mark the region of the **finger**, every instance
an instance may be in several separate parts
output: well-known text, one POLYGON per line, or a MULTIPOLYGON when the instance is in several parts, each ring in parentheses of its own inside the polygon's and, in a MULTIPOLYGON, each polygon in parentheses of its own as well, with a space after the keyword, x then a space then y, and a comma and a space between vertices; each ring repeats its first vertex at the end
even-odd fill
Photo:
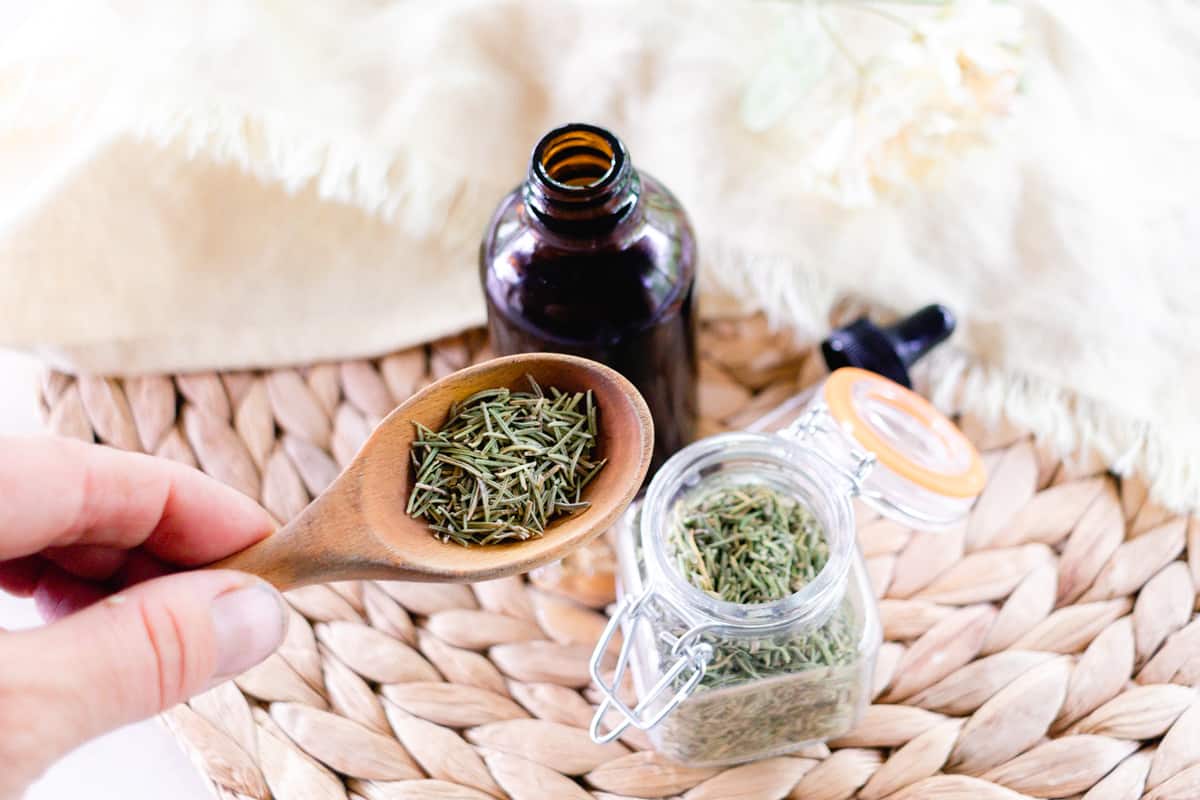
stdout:
POLYGON ((19 597, 28 597, 32 595, 41 576, 48 566, 48 562, 39 556, 29 556, 0 563, 0 590, 19 597))
POLYGON ((32 594, 37 611, 44 621, 52 622, 92 605, 111 593, 108 588, 85 580, 70 574, 55 565, 48 565, 32 594))
POLYGON ((123 569, 131 551, 102 545, 73 545, 59 548, 49 548, 41 552, 41 556, 71 574, 81 578, 96 581, 107 581, 123 569))
POLYGON ((178 571, 178 567, 173 567, 155 558, 144 551, 139 549, 130 552, 124 565, 114 577, 112 582, 115 589, 122 589, 178 571))
POLYGON ((0 561, 30 555, 47 548, 84 544, 126 548, 142 545, 158 558, 183 565, 203 565, 237 551, 268 535, 273 526, 269 515, 249 498, 189 467, 174 462, 54 437, 0 438, 0 561))
POLYGON ((13 763, 35 763, 38 770, 78 744, 101 733, 168 708, 224 678, 238 674, 269 655, 283 640, 286 622, 282 598, 269 586, 247 575, 231 571, 213 570, 178 574, 143 583, 41 629, 0 635, 0 719, 21 720, 17 748, 26 748, 13 763))

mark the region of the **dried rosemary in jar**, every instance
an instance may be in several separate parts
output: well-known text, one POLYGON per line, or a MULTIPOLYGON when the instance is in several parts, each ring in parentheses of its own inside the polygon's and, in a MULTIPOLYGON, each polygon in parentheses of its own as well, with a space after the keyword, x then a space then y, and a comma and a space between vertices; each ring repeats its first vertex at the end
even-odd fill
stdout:
MULTIPOLYGON (((698 637, 713 652, 695 692, 660 724, 661 750, 688 763, 717 763, 739 759, 747 752, 758 754, 790 750, 795 743, 822 739, 844 731, 859 709, 859 625, 848 601, 842 601, 821 625, 799 630, 791 626, 746 635, 721 626, 698 637)), ((716 599, 741 605, 773 603, 799 592, 820 573, 829 559, 829 547, 817 518, 798 501, 763 483, 732 483, 703 488, 680 501, 666 538, 678 572, 693 586, 716 599)), ((670 643, 660 640, 660 658, 669 659, 670 643)), ((683 675, 674 682, 679 689, 687 679, 683 675)))
POLYGON ((503 387, 481 391, 452 406, 446 424, 436 432, 416 423, 418 434, 410 450, 416 477, 406 510, 412 517, 426 520, 434 538, 466 546, 493 544, 539 537, 553 520, 588 508, 581 493, 606 462, 594 458, 598 430, 597 411, 591 392, 565 393, 551 386, 546 392, 530 377, 531 392, 516 392, 503 387))
MULTIPOLYGON (((799 591, 818 574, 828 561, 828 545, 814 516, 798 502, 763 484, 741 484, 715 488, 685 502, 669 538, 681 573, 694 586, 721 600, 742 604, 773 602, 799 591)), ((834 613, 823 626, 805 634, 789 634, 776 640, 724 641, 716 647, 700 687, 715 688, 781 673, 840 665, 855 659, 857 642, 844 613, 834 613)))
POLYGON ((739 603, 763 603, 780 599, 799 590, 816 576, 828 560, 828 548, 815 517, 796 501, 763 484, 738 484, 714 488, 684 502, 669 537, 681 572, 696 587, 721 600, 739 603))

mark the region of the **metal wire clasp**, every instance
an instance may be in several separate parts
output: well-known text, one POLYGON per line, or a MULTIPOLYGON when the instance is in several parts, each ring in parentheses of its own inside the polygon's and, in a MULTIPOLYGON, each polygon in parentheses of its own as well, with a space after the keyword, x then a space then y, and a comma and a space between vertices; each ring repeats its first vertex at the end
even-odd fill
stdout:
POLYGON ((628 666, 638 621, 644 617, 647 606, 654 597, 667 602, 648 587, 637 597, 623 601, 608 623, 593 652, 589 665, 590 674, 603 696, 590 724, 589 733, 593 741, 605 744, 617 738, 631 725, 645 731, 660 722, 695 690, 704 676, 707 665, 713 655, 712 646, 698 640, 699 635, 712 625, 695 625, 672 642, 669 654, 678 657, 634 708, 630 708, 616 696, 628 666), (611 683, 606 683, 601 676, 601 662, 623 620, 630 623, 620 649, 611 683), (660 708, 651 712, 653 705, 690 666, 691 671, 675 694, 660 708), (600 729, 606 714, 614 709, 621 715, 621 722, 603 734, 600 729))
POLYGON ((777 431, 777 435, 808 445, 809 453, 823 462, 849 483, 849 492, 852 497, 858 497, 881 513, 892 518, 900 518, 935 527, 945 526, 947 522, 944 518, 931 514, 916 505, 892 498, 885 492, 870 489, 864 485, 877 464, 877 456, 873 453, 850 446, 846 454, 846 459, 840 463, 830 456, 828 452, 837 452, 836 448, 825 449, 818 438, 827 435, 835 435, 839 432, 838 425, 825 406, 817 406, 809 409, 787 426, 777 431))
MULTIPOLYGON (((849 482, 851 497, 863 494, 864 483, 876 465, 878 459, 874 453, 853 449, 849 452, 850 460, 854 465, 850 468, 831 459, 820 447, 814 446, 808 448, 811 454, 819 459, 849 482)), ((777 435, 797 441, 812 444, 817 434, 828 434, 836 432, 836 424, 825 408, 817 407, 808 410, 787 426, 778 431, 777 435)))

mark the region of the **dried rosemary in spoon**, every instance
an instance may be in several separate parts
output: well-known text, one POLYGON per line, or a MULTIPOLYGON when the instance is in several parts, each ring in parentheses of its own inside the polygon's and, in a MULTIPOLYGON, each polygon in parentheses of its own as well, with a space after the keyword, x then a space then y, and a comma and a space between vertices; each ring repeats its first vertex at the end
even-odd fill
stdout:
POLYGON ((589 504, 581 499, 583 489, 606 463, 594 460, 597 432, 597 410, 590 392, 564 393, 551 386, 546 393, 530 376, 531 392, 515 392, 505 388, 484 390, 451 407, 446 424, 437 432, 417 424, 418 434, 410 450, 417 478, 406 510, 412 517, 426 520, 436 539, 461 545, 492 544, 541 536, 550 522, 559 517, 586 509, 589 504))

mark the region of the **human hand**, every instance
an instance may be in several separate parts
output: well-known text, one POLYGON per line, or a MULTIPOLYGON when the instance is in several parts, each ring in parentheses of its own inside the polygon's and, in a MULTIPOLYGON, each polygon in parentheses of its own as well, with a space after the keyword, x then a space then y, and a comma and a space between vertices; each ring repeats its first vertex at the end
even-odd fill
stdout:
POLYGON ((216 561, 267 536, 274 526, 267 513, 246 497, 183 464, 57 438, 0 438, 0 589, 19 596, 32 596, 48 626, 30 631, 0 632, 0 798, 16 797, 58 757, 100 733, 157 713, 260 662, 279 646, 287 629, 284 601, 272 587, 247 574, 220 569, 170 573, 216 561))

